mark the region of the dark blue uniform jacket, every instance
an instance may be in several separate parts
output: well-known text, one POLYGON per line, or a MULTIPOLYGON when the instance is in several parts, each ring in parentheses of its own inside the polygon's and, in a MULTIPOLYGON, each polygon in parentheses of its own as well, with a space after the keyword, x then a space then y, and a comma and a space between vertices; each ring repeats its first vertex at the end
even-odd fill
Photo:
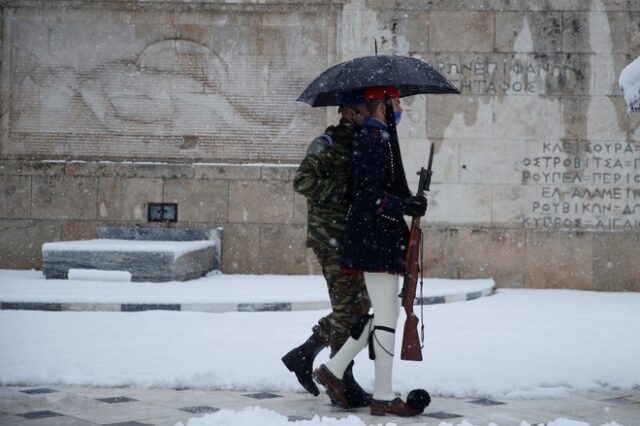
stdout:
POLYGON ((368 118, 353 146, 352 165, 353 183, 353 202, 347 218, 343 240, 342 267, 343 271, 384 272, 401 275, 404 271, 404 260, 408 235, 408 227, 403 216, 405 201, 408 194, 399 194, 393 181, 394 172, 398 171, 398 165, 401 160, 398 155, 393 155, 386 125, 376 120, 368 118))

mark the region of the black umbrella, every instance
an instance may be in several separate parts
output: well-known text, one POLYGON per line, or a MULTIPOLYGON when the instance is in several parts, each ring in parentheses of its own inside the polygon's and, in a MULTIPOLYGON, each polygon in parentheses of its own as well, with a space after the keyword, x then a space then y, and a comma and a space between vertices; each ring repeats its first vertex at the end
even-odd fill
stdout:
POLYGON ((377 55, 357 58, 332 66, 317 77, 296 100, 309 104, 313 107, 332 106, 339 105, 337 98, 338 94, 368 87, 393 85, 399 89, 402 97, 427 93, 438 94, 453 93, 457 94, 462 93, 434 68, 419 59, 401 56, 389 55, 377 55))

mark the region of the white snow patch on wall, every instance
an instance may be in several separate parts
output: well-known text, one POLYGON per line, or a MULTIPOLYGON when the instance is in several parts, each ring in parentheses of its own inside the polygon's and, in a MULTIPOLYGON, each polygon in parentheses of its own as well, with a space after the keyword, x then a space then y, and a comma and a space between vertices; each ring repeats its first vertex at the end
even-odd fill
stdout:
POLYGON ((625 100, 630 111, 636 111, 640 112, 640 56, 624 68, 621 73, 619 79, 619 85, 624 94, 625 100))
MULTIPOLYGON (((589 13, 589 41, 592 51, 596 53, 591 60, 591 85, 592 95, 590 99, 588 111, 587 130, 588 140, 626 140, 626 133, 616 122, 617 113, 614 105, 609 96, 597 96, 608 93, 611 84, 609 76, 613 75, 614 70, 613 43, 611 36, 611 30, 607 14, 603 12, 594 11, 589 13)), ((603 10, 603 4, 601 0, 594 0, 592 10, 603 10)))

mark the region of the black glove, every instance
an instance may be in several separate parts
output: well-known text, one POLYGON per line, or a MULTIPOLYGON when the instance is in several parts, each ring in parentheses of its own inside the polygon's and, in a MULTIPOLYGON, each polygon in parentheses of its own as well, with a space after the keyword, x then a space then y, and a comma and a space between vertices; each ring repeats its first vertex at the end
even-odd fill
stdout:
POLYGON ((412 196, 408 198, 407 197, 404 209, 404 215, 415 217, 417 216, 420 217, 424 216, 426 211, 427 205, 427 201, 425 197, 419 196, 412 196))

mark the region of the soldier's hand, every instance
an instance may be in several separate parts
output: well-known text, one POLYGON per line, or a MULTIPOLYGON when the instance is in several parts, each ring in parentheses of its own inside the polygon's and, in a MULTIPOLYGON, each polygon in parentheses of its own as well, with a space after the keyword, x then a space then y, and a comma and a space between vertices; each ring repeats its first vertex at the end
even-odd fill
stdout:
POLYGON ((419 196, 412 196, 407 198, 405 203, 404 210, 404 214, 409 216, 416 217, 421 217, 425 215, 427 206, 427 201, 425 197, 419 196))

